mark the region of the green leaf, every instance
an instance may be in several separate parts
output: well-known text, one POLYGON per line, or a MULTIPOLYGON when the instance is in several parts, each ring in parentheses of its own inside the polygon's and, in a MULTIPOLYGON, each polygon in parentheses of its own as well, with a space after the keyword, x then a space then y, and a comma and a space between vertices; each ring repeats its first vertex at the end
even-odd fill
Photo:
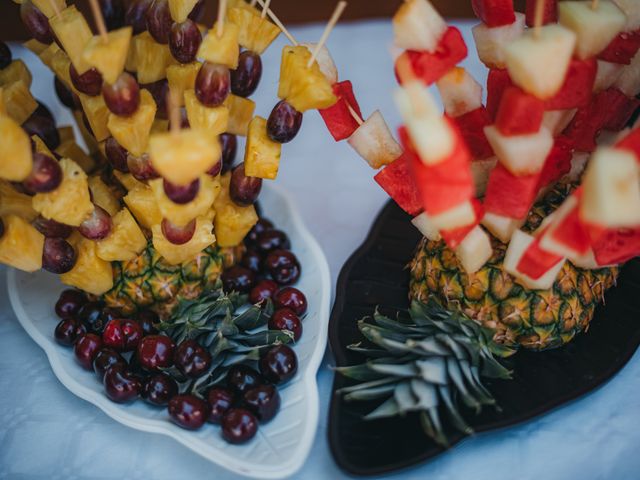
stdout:
POLYGON ((416 409, 418 405, 418 399, 413 395, 409 381, 404 381, 397 385, 394 391, 394 398, 401 412, 408 412, 416 409))
POLYGON ((464 382, 458 363, 451 359, 447 359, 446 362, 448 375, 457 389, 460 393, 463 401, 469 408, 475 409, 478 414, 481 409, 481 404, 468 390, 464 382))
POLYGON ((449 388, 445 386, 439 386, 438 391, 443 404, 445 405, 451 421, 457 430, 467 435, 472 435, 474 431, 471 426, 469 426, 457 409, 451 396, 451 393, 449 388))
POLYGON ((340 394, 345 394, 377 387, 391 384, 395 386, 398 382, 398 380, 394 378, 381 378, 383 379, 365 382, 361 383, 351 386, 342 388, 336 392, 340 394))
POLYGON ((415 362, 420 372, 420 375, 425 382, 433 383, 442 385, 446 385, 448 382, 446 363, 445 359, 441 357, 432 357, 431 358, 427 358, 415 362))
POLYGON ((390 376, 410 378, 416 376, 418 373, 418 371, 413 364, 390 364, 374 363, 370 363, 369 368, 375 372, 390 376))
POLYGON ((373 411, 364 417, 365 420, 372 420, 396 416, 401 413, 397 403, 393 397, 392 397, 381 405, 373 411))
POLYGON ((413 393, 418 400, 418 407, 422 410, 426 410, 438 407, 439 403, 436 388, 431 384, 419 380, 413 379, 410 384, 413 393))
POLYGON ((360 381, 366 381, 375 380, 387 377, 383 374, 375 371, 371 369, 369 363, 359 365, 344 367, 340 367, 336 368, 336 371, 348 378, 360 381))
POLYGON ((253 346, 272 345, 278 343, 283 343, 285 344, 293 342, 293 333, 277 330, 258 331, 256 333, 236 335, 233 339, 238 341, 246 345, 253 346))
POLYGON ((393 394, 395 389, 395 385, 392 384, 388 385, 383 385, 366 389, 360 390, 345 394, 344 399, 347 401, 365 401, 374 400, 382 398, 388 397, 393 394))
POLYGON ((261 308, 257 306, 252 306, 243 313, 235 318, 234 322, 235 326, 244 331, 253 330, 267 324, 269 318, 261 308))

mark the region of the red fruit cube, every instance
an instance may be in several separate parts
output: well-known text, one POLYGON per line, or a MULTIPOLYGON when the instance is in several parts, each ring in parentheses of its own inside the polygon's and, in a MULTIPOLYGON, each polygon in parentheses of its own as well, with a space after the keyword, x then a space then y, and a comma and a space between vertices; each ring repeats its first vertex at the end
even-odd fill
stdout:
POLYGON ((529 27, 533 27, 535 23, 535 12, 536 4, 541 1, 544 2, 542 24, 545 25, 551 23, 557 23, 558 19, 558 0, 526 0, 525 14, 526 18, 526 25, 529 27))
POLYGON ((640 100, 633 98, 629 98, 616 88, 611 88, 601 93, 603 94, 601 107, 605 117, 603 125, 604 129, 617 132, 625 128, 640 105, 640 100))
POLYGON ((576 205, 561 221, 558 225, 549 230, 549 234, 553 241, 575 252, 580 256, 587 254, 591 246, 591 240, 583 222, 581 221, 579 213, 579 205, 576 205))
POLYGON ((614 88, 597 93, 593 96, 589 104, 585 107, 578 108, 577 112, 570 124, 565 130, 564 134, 573 144, 575 149, 579 151, 588 152, 594 151, 597 146, 596 139, 598 135, 608 121, 614 122, 611 107, 620 97, 610 91, 614 88))
POLYGON ((640 226, 633 228, 621 228, 617 229, 605 228, 589 225, 588 228, 592 247, 596 261, 600 265, 610 265, 623 263, 639 255, 640 255, 640 226))
POLYGON ((636 128, 627 135, 622 139, 616 143, 616 147, 628 150, 635 154, 636 158, 640 163, 640 128, 636 128))
POLYGON ((598 55, 598 59, 613 63, 629 65, 636 54, 640 48, 640 29, 629 32, 622 32, 612 40, 610 44, 598 55))
POLYGON ((564 259, 562 257, 544 250, 540 247, 540 238, 536 238, 527 248, 516 266, 516 270, 522 274, 534 280, 540 279, 546 273, 564 259))
POLYGON ((556 138, 553 147, 546 159, 543 169, 540 175, 539 189, 556 182, 565 175, 569 173, 571 168, 573 144, 566 136, 560 136, 556 138))
POLYGON ((472 230, 479 224, 483 216, 484 212, 483 206, 477 199, 473 199, 472 202, 475 213, 475 221, 467 226, 446 230, 441 230, 440 233, 442 238, 450 249, 455 250, 469 233, 472 230))
POLYGON ((492 123, 491 119, 486 108, 483 106, 452 119, 459 129, 461 134, 469 149, 474 160, 484 160, 494 155, 493 149, 489 143, 484 132, 484 128, 492 123))
POLYGON ((334 94, 337 96, 338 100, 334 105, 329 108, 318 110, 323 119, 329 131, 336 141, 340 141, 349 138, 360 125, 349 110, 349 106, 362 118, 360 108, 355 98, 351 82, 347 80, 337 83, 333 85, 334 94))
POLYGON ((466 57, 468 52, 467 47, 460 31, 454 27, 449 27, 442 36, 437 48, 434 52, 410 51, 405 51, 396 61, 396 76, 399 82, 402 83, 399 77, 397 68, 398 62, 408 60, 411 66, 414 75, 424 82, 426 86, 434 83, 466 57))
POLYGON ((591 98, 596 77, 597 69, 597 61, 593 58, 585 60, 572 59, 563 85, 559 92, 553 97, 545 101, 545 110, 558 110, 578 108, 588 105, 591 98))
POLYGON ((544 102, 533 95, 527 93, 517 87, 513 86, 508 88, 504 91, 496 117, 496 126, 503 135, 508 136, 535 133, 539 131, 542 123, 545 107, 544 102))
POLYGON ((416 216, 423 210, 420 196, 415 184, 410 165, 411 152, 406 152, 375 175, 374 179, 393 200, 405 211, 412 216, 416 216))
POLYGON ((515 219, 524 219, 527 215, 533 204, 539 190, 538 186, 539 184, 540 173, 531 175, 516 176, 498 162, 490 174, 485 194, 484 205, 485 211, 515 219))
POLYGON ((513 3, 513 0, 472 0, 472 7, 477 17, 489 27, 497 27, 511 24, 515 22, 515 15, 513 3))
POLYGON ((509 87, 514 85, 506 69, 490 69, 487 81, 487 103, 486 107, 491 119, 494 120, 496 116, 504 91, 509 87))

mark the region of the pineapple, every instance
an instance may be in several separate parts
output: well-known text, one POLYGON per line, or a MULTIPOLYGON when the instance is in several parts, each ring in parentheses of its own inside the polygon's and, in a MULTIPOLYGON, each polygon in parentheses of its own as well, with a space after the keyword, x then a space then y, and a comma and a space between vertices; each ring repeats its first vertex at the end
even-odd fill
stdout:
POLYGON ((195 89, 195 81, 202 64, 198 62, 191 62, 193 63, 172 65, 167 68, 167 78, 170 90, 179 104, 178 106, 185 106, 186 96, 184 92, 195 89))
POLYGON ((184 102, 186 109, 187 116, 191 128, 207 132, 207 135, 218 135, 228 130, 230 113, 229 108, 223 105, 215 107, 208 107, 202 104, 197 98, 193 89, 184 91, 184 102))
POLYGON ((160 224, 152 227, 153 239, 153 245, 158 254, 170 265, 178 265, 192 261, 199 255, 199 253, 211 245, 217 240, 213 232, 213 225, 210 219, 203 216, 196 219, 196 228, 193 236, 187 243, 180 245, 176 245, 172 243, 165 238, 160 224))
POLYGON ((0 238, 0 262, 28 272, 34 272, 42 268, 42 257, 44 241, 44 236, 25 220, 15 215, 8 215, 1 218, 4 224, 4 233, 0 238))
POLYGON ((32 2, 46 17, 50 19, 56 15, 56 11, 62 11, 67 7, 66 0, 32 0, 32 2), (57 6, 55 9, 53 5, 57 6))
POLYGON ((135 67, 139 84, 153 83, 166 78, 167 67, 175 62, 167 45, 158 44, 147 30, 133 38, 133 59, 128 59, 132 62, 135 62, 135 67))
POLYGON ((18 124, 22 124, 34 113, 38 106, 29 89, 29 86, 20 80, 2 87, 2 93, 4 108, 7 114, 15 120, 18 124))
POLYGON ((130 189, 129 193, 123 198, 124 202, 140 224, 144 227, 150 229, 155 225, 159 224, 162 220, 162 215, 159 208, 154 194, 150 187, 141 183, 142 187, 130 189))
POLYGON ((52 65, 53 59, 55 55, 59 52, 65 53, 60 48, 55 41, 50 44, 46 48, 39 53, 38 56, 44 65, 53 70, 52 65))
POLYGON ((116 194, 115 189, 105 184, 101 177, 96 175, 89 178, 88 183, 92 198, 94 204, 99 206, 109 213, 113 217, 120 211, 120 200, 118 195, 116 194))
POLYGON ((15 215, 27 220, 28 221, 32 221, 39 216, 32 206, 32 198, 25 194, 20 193, 14 189, 12 185, 8 182, 0 179, 0 216, 15 215))
POLYGON ((75 141, 75 134, 72 126, 68 125, 64 126, 61 126, 57 128, 61 144, 71 140, 75 141))
POLYGON ((84 73, 92 67, 83 57, 83 51, 93 37, 92 32, 84 16, 73 5, 62 10, 60 14, 54 16, 50 19, 49 23, 53 32, 72 62, 75 68, 80 75, 84 73))
POLYGON ((71 80, 70 71, 71 62, 68 56, 63 50, 57 49, 53 54, 50 60, 50 68, 59 79, 70 89, 77 94, 78 92, 71 80))
POLYGON ((55 152, 62 157, 71 159, 75 162, 87 173, 92 172, 96 167, 96 161, 83 150, 73 139, 65 141, 61 139, 61 143, 55 152))
POLYGON ((48 48, 49 46, 43 43, 38 41, 35 39, 30 39, 22 45, 33 53, 38 56, 40 56, 42 52, 48 48))
POLYGON ((175 23, 181 23, 187 20, 188 16, 191 12, 199 0, 169 0, 169 7, 171 16, 175 23))
POLYGON ((185 226, 195 218, 206 214, 211 208, 220 190, 220 182, 207 174, 200 175, 200 188, 197 195, 192 201, 182 205, 176 204, 169 199, 164 192, 163 179, 150 180, 149 184, 154 196, 156 204, 160 212, 161 216, 177 226, 181 227, 185 226))
POLYGON ((78 96, 92 132, 96 142, 100 142, 107 139, 110 135, 108 126, 108 122, 111 115, 102 95, 92 96, 86 95, 78 92, 78 96))
POLYGON ((239 136, 247 136, 249 124, 252 120, 256 105, 252 100, 231 94, 229 94, 222 105, 226 106, 229 110, 229 117, 228 121, 227 132, 239 136))
POLYGON ((69 159, 64 158, 59 162, 63 172, 63 181, 57 189, 49 193, 38 193, 33 198, 33 208, 44 217, 71 226, 79 226, 95 210, 90 198, 87 176, 84 172, 76 163, 69 159))
POLYGON ((116 170, 112 171, 114 176, 123 187, 129 192, 136 189, 141 189, 148 188, 146 184, 138 180, 130 173, 126 173, 126 174, 116 170))
POLYGON ((32 75, 22 60, 18 59, 13 61, 6 67, 0 71, 0 86, 8 85, 16 81, 22 81, 27 87, 31 87, 32 81, 32 75))
POLYGON ((132 154, 137 157, 141 156, 146 150, 149 142, 149 137, 157 109, 154 99, 149 91, 143 89, 140 93, 140 104, 136 112, 132 115, 128 117, 123 117, 112 114, 109 114, 107 125, 108 130, 118 143, 132 154))
POLYGON ((98 143, 95 138, 88 129, 83 118, 83 115, 81 111, 75 110, 73 114, 76 125, 87 148, 90 155, 94 155, 100 152, 100 148, 98 143))
MULTIPOLYGON (((605 291, 615 283, 618 268, 607 268, 592 270, 583 270, 568 262, 563 266, 551 290, 530 290, 521 286, 505 271, 503 263, 507 245, 492 237, 494 256, 474 274, 465 273, 455 255, 444 243, 423 240, 411 265, 410 297, 425 302, 433 296, 448 309, 461 311, 477 322, 496 331, 495 341, 510 346, 520 344, 528 348, 539 350, 563 345, 588 326, 596 306, 602 299, 605 291)), ((556 186, 544 199, 533 208, 524 227, 525 232, 531 232, 537 229, 544 219, 559 206, 572 189, 571 185, 562 183, 556 186)))
POLYGON ((82 58, 90 65, 94 67, 102 74, 104 81, 110 84, 114 84, 124 69, 130 47, 132 35, 132 27, 125 27, 120 29, 108 32, 106 41, 100 36, 95 36, 89 41, 82 54, 82 58))
POLYGON ((98 242, 96 251, 98 256, 103 260, 108 261, 129 261, 134 259, 147 246, 147 240, 137 223, 127 208, 122 208, 113 218, 113 227, 111 232, 107 238, 98 242))
POLYGON ((288 46, 283 48, 278 96, 289 103, 297 110, 302 113, 310 109, 322 109, 327 108, 335 104, 337 99, 330 84, 321 71, 316 61, 307 69, 307 64, 312 54, 305 46, 288 46))
POLYGON ((256 9, 250 8, 244 8, 241 6, 228 9, 227 15, 228 20, 236 25, 239 31, 238 38, 238 42, 244 49, 249 50, 261 55, 278 36, 280 33, 280 29, 266 18, 262 18, 260 14, 256 9))
POLYGON ((110 262, 105 261, 98 257, 97 252, 97 242, 86 239, 76 232, 68 240, 74 247, 77 253, 77 258, 76 263, 72 270, 60 276, 60 279, 64 284, 78 288, 88 293, 95 295, 101 295, 112 289, 114 279, 112 266, 110 262))
POLYGON ((214 202, 215 216, 214 222, 217 241, 218 245, 222 247, 231 247, 239 245, 250 230, 257 223, 258 219, 254 206, 244 207, 237 206, 231 199, 229 195, 229 190, 230 174, 228 173, 221 177, 222 188, 220 193, 214 202))
POLYGON ((245 173, 247 176, 273 180, 277 177, 281 154, 282 145, 270 139, 267 133, 267 120, 261 117, 257 116, 250 122, 244 159, 245 173))
POLYGON ((50 157, 55 159, 55 157, 51 151, 40 137, 36 135, 31 135, 31 141, 34 146, 33 150, 37 153, 41 153, 50 157))
POLYGON ((239 48, 238 41, 239 31, 238 26, 230 22, 225 22, 221 36, 218 36, 218 23, 216 23, 203 40, 198 50, 197 57, 211 63, 227 66, 229 69, 234 70, 238 67, 239 48))
POLYGON ((26 132, 9 116, 0 114, 0 142, 0 179, 18 182, 25 180, 31 172, 32 168, 32 157, 30 139, 26 132))

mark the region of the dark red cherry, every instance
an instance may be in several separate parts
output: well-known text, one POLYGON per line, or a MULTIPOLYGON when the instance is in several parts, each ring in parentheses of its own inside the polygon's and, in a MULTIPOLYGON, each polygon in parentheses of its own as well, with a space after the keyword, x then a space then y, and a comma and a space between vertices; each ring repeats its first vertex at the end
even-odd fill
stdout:
POLYGON ((107 397, 111 400, 117 403, 125 403, 133 401, 140 395, 141 389, 141 382, 139 377, 130 371, 125 366, 119 365, 112 365, 106 372, 104 376, 103 383, 107 397))
POLYGON ((290 285, 298 281, 301 273, 301 268, 299 263, 294 254, 287 250, 279 250, 270 251, 264 262, 265 269, 276 282, 281 285, 290 285))
POLYGON ((259 273, 261 269, 263 259, 259 253, 252 249, 246 251, 242 257, 241 264, 244 267, 257 273, 259 273))
POLYGON ((82 306, 77 314, 77 318, 82 322, 87 330, 92 333, 102 334, 104 327, 107 322, 107 320, 104 314, 105 306, 102 302, 88 302, 82 306))
POLYGON ((262 384, 266 383, 264 378, 254 369, 244 364, 236 364, 231 367, 227 373, 226 380, 227 385, 232 391, 241 396, 248 390, 262 384))
POLYGON ((93 370, 93 362, 99 351, 102 345, 102 342, 99 336, 91 333, 87 333, 79 337, 74 344, 74 353, 76 361, 86 370, 93 370))
POLYGON ((258 234, 255 242, 255 246, 258 251, 264 254, 266 254, 274 250, 281 249, 288 250, 291 246, 288 236, 283 231, 274 229, 268 229, 258 234))
POLYGON ((175 365, 182 374, 190 378, 198 378, 207 372, 211 364, 212 358, 210 353, 195 340, 185 340, 175 349, 174 360, 175 365))
POLYGON ((55 311, 58 316, 63 319, 70 318, 76 316, 81 309, 87 302, 87 297, 85 293, 79 290, 73 289, 67 289, 61 293, 55 306, 55 311))
POLYGON ((137 358, 139 363, 144 369, 153 371, 172 366, 173 362, 173 357, 175 346, 174 342, 170 337, 162 335, 153 335, 142 338, 137 349, 137 358))
POLYGON ((275 330, 288 331, 292 333, 296 342, 299 340, 302 334, 302 323, 299 317, 291 310, 286 308, 276 310, 270 319, 268 325, 270 330, 275 330))
POLYGON ((244 267, 237 265, 227 269, 222 273, 221 278, 225 292, 230 292, 249 293, 256 281, 256 276, 255 272, 244 267))
POLYGON ((261 374, 269 381, 275 384, 284 383, 290 380, 296 374, 298 366, 297 356, 293 350, 286 345, 276 345, 269 350, 260 358, 259 365, 261 374))
POLYGON ((262 302, 268 299, 272 299, 278 290, 279 287, 277 283, 271 280, 262 280, 256 284, 251 291, 249 297, 249 301, 253 304, 257 304, 262 302))
POLYGON ((209 406, 205 401, 193 395, 177 395, 172 398, 168 405, 168 410, 171 418, 174 423, 183 428, 191 430, 195 430, 201 428, 209 417, 209 406))
POLYGON ((245 207, 252 205, 256 202, 261 191, 262 185, 262 179, 257 177, 248 177, 245 173, 244 163, 241 163, 233 169, 231 176, 229 188, 229 193, 231 198, 238 206, 245 207))
POLYGON ((70 63, 69 74, 74 87, 80 92, 90 96, 99 96, 102 92, 102 88, 103 80, 102 76, 98 70, 93 67, 82 74, 79 74, 74 65, 70 63))
POLYGON ((286 287, 281 290, 275 295, 274 300, 275 306, 277 309, 288 308, 292 310, 301 318, 307 311, 308 305, 306 297, 300 290, 292 287, 286 287))
POLYGON ((241 408, 232 408, 227 412, 222 421, 222 437, 228 442, 234 444, 239 444, 247 442, 256 435, 258 427, 258 422, 255 416, 248 410, 241 408))
POLYGON ((175 380, 165 373, 158 373, 149 377, 143 381, 141 396, 147 402, 153 405, 160 406, 167 406, 170 400, 179 393, 178 385, 175 380))
POLYGON ((232 391, 223 387, 212 387, 207 394, 207 400, 210 407, 210 413, 208 419, 209 423, 220 424, 224 416, 233 405, 235 397, 232 391))
POLYGON ((66 346, 72 346, 78 337, 86 333, 86 330, 83 324, 78 320, 74 318, 68 318, 59 322, 54 332, 54 337, 59 344, 66 346))
POLYGON ((93 361, 93 369, 99 381, 103 382, 105 373, 112 367, 116 365, 123 367, 127 367, 127 363, 121 355, 112 349, 102 347, 97 353, 93 361))
POLYGON ((130 352, 135 350, 143 336, 142 328, 139 323, 128 319, 113 319, 107 323, 104 329, 102 337, 104 345, 113 349, 119 352, 130 352))
POLYGON ((245 239, 245 243, 249 243, 253 244, 257 242, 258 236, 264 232, 269 230, 273 230, 274 226, 272 222, 264 218, 260 218, 256 224, 254 225, 245 239))
POLYGON ((255 387, 247 391, 243 397, 243 405, 248 409, 253 412, 260 422, 267 422, 274 418, 280 409, 281 399, 277 388, 273 385, 268 384, 255 387))

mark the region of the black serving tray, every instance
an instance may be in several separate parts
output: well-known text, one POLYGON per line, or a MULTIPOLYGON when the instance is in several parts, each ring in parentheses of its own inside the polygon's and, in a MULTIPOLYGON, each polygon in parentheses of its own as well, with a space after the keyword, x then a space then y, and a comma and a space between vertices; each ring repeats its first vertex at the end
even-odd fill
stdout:
MULTIPOLYGON (((588 332, 577 336, 571 343, 561 348, 542 352, 520 351, 506 362, 515 374, 512 381, 485 381, 503 410, 486 409, 479 416, 470 411, 464 416, 477 433, 500 429, 534 418, 590 392, 605 383, 627 363, 640 344, 640 261, 636 259, 623 268, 617 286, 606 294, 605 303, 598 308, 588 332)), ((386 315, 408 306, 409 271, 405 268, 412 258, 421 235, 410 222, 410 217, 390 200, 377 218, 367 239, 345 264, 338 280, 336 298, 330 322, 330 342, 338 367, 362 362, 362 356, 348 350, 347 346, 362 339, 357 328, 357 320, 372 313, 378 305, 386 315)), ((348 380, 339 375, 335 375, 329 421, 329 440, 332 453, 339 467, 351 474, 362 476, 388 473, 423 462, 440 454, 445 450, 425 436, 415 415, 368 422, 361 419, 376 405, 364 402, 344 402, 335 390, 346 387, 348 380)), ((451 429, 448 434, 452 446, 466 437, 451 429)))

